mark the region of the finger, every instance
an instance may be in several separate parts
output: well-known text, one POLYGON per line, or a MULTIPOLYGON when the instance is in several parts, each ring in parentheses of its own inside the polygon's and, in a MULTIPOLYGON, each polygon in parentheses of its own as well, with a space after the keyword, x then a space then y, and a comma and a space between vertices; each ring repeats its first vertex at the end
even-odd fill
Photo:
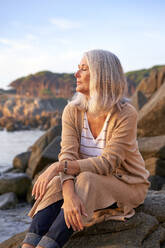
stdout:
POLYGON ((36 191, 36 182, 33 186, 32 192, 32 196, 34 196, 36 191))
POLYGON ((71 214, 72 222, 73 222, 76 229, 77 230, 81 230, 81 229, 78 222, 77 218, 77 214, 79 213, 75 212, 71 214))
POLYGON ((68 219, 67 214, 66 215, 64 211, 64 217, 66 225, 67 225, 68 229, 70 229, 70 224, 68 219))
POLYGON ((42 182, 40 189, 40 196, 43 196, 46 190, 47 183, 46 182, 42 182))
POLYGON ((75 232, 77 230, 77 226, 76 228, 74 217, 72 213, 68 215, 69 222, 75 232))
POLYGON ((83 230, 83 225, 82 218, 80 213, 76 213, 76 217, 79 228, 79 230, 83 230))
POLYGON ((42 183, 38 182, 36 186, 36 190, 35 199, 39 199, 38 198, 40 195, 40 187, 41 185, 40 184, 42 183))

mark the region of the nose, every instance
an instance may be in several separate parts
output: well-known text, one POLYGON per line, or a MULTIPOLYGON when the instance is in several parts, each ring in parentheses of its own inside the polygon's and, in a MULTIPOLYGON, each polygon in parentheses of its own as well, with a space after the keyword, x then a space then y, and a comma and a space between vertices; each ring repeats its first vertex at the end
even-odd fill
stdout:
POLYGON ((80 76, 79 71, 78 69, 74 74, 75 77, 78 78, 80 76))

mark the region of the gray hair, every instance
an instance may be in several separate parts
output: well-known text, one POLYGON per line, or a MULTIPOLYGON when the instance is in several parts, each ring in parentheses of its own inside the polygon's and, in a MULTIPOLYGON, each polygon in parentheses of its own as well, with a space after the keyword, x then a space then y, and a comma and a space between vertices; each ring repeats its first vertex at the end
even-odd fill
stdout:
POLYGON ((90 97, 89 99, 81 93, 75 93, 70 102, 77 106, 81 109, 88 111, 93 114, 99 114, 104 112, 108 112, 112 107, 116 105, 121 110, 121 102, 131 101, 125 97, 128 91, 126 79, 120 62, 117 56, 112 53, 108 51, 102 50, 98 50, 92 50, 84 53, 85 58, 86 57, 89 68, 90 76, 90 83, 89 85, 90 97))

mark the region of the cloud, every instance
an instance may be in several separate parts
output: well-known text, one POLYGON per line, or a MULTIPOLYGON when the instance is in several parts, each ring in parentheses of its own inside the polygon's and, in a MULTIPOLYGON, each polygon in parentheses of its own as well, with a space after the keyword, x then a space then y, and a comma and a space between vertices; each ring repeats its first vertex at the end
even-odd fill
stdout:
POLYGON ((26 40, 15 40, 3 38, 0 38, 0 44, 7 47, 8 48, 15 49, 13 50, 18 50, 31 49, 32 45, 31 43, 26 40))
POLYGON ((29 74, 44 70, 49 70, 55 72, 72 72, 75 70, 74 66, 78 64, 81 54, 80 50, 71 48, 71 46, 64 45, 62 48, 62 52, 59 48, 59 44, 62 43, 69 42, 69 41, 58 38, 54 40, 53 46, 47 46, 43 43, 39 43, 35 41, 36 36, 35 38, 32 34, 28 34, 20 40, 4 38, 0 38, 0 66, 1 70, 0 81, 0 87, 6 87, 12 81, 20 77, 25 76, 29 74))
POLYGON ((67 30, 69 29, 73 29, 80 28, 81 24, 78 22, 74 22, 70 20, 63 18, 52 18, 51 20, 50 18, 50 23, 61 29, 67 30))

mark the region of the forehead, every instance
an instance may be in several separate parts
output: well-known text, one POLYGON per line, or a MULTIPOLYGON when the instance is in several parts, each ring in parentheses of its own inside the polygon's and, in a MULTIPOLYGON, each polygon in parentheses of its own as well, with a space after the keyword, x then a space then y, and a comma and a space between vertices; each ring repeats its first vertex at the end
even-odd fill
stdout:
POLYGON ((88 65, 87 60, 85 56, 83 56, 80 62, 80 65, 88 65))

